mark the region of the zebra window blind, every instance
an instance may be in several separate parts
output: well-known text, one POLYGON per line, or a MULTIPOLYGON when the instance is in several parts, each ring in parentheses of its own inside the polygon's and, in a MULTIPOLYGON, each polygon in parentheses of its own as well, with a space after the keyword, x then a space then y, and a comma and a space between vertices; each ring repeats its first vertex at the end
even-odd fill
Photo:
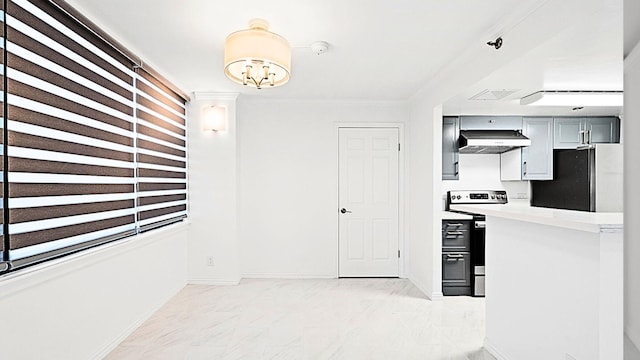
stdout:
POLYGON ((4 91, 5 87, 5 56, 6 52, 4 51, 5 45, 5 34, 4 30, 5 18, 5 5, 3 1, 0 4, 0 35, 2 40, 0 44, 2 48, 2 56, 0 56, 0 90, 2 91, 2 95, 0 99, 0 113, 2 118, 0 121, 0 169, 2 176, 0 179, 0 185, 2 185, 3 192, 2 201, 2 207, 0 219, 1 232, 0 235, 0 273, 8 269, 8 254, 5 250, 5 210, 7 198, 4 194, 5 184, 5 162, 6 162, 4 149, 5 139, 5 112, 6 92, 4 91))
POLYGON ((134 61, 60 8, 53 0, 3 0, 3 7, 3 81, 2 121, 3 175, 3 261, 15 269, 118 239, 183 219, 187 216, 185 98, 134 61))
POLYGON ((136 72, 137 159, 138 191, 138 215, 140 227, 144 231, 173 222, 181 220, 187 215, 186 200, 187 189, 186 156, 186 122, 185 101, 179 96, 142 69, 138 68, 136 72))

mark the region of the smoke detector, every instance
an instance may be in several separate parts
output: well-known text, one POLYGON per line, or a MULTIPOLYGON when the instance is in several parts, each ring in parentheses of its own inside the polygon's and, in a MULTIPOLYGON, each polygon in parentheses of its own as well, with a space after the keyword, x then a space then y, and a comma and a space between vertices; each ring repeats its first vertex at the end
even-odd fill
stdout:
POLYGON ((323 41, 316 41, 310 44, 311 51, 317 55, 320 55, 328 51, 329 45, 327 42, 323 41))

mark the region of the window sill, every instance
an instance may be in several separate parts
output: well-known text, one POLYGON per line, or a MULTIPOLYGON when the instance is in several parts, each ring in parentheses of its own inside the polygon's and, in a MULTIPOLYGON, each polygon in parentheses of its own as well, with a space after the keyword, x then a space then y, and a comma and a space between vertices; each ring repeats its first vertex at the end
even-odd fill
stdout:
POLYGON ((132 250, 152 244, 160 238, 166 238, 186 230, 192 224, 188 218, 181 222, 133 236, 118 240, 56 259, 48 261, 22 269, 0 276, 0 298, 8 296, 23 289, 30 287, 98 263, 132 250))

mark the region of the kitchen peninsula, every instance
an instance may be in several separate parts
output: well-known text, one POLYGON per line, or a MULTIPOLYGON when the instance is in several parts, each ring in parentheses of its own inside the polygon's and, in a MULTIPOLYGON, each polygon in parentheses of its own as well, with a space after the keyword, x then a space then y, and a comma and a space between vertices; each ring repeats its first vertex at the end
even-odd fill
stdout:
POLYGON ((486 214, 486 329, 485 348, 499 359, 622 359, 623 331, 623 213, 599 213, 532 207, 526 202, 513 201, 504 205, 452 205, 452 210, 486 214))

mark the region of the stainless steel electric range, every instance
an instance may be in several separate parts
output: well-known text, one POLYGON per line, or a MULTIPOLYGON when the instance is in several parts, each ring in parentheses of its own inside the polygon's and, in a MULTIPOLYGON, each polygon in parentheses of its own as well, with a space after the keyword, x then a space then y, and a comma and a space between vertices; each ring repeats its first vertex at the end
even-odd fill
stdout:
POLYGON ((447 191, 446 210, 469 215, 473 218, 473 223, 471 235, 471 252, 470 250, 472 271, 471 282, 472 296, 485 296, 485 215, 471 212, 451 210, 449 205, 462 204, 505 204, 508 202, 506 190, 456 190, 456 191, 447 191))

